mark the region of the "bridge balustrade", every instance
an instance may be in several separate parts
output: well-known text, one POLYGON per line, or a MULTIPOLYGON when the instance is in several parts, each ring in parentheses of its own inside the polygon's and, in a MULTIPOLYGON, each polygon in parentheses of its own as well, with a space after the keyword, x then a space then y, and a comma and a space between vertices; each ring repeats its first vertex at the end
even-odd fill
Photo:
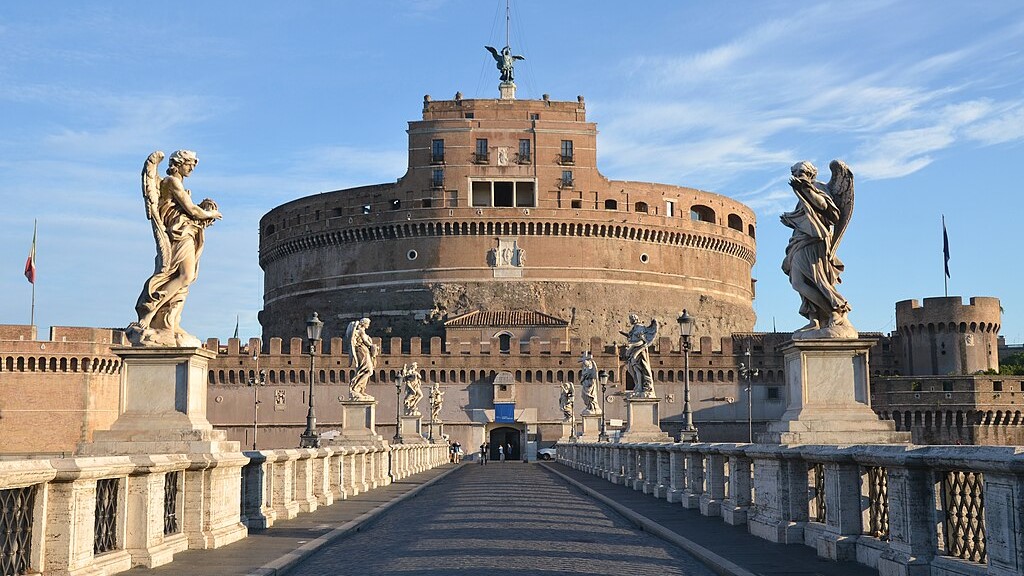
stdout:
POLYGON ((291 518, 448 462, 448 444, 417 444, 332 447, 316 449, 295 449, 216 454, 181 454, 56 458, 0 461, 0 575, 89 573, 110 575, 139 565, 156 566, 170 562, 178 551, 216 547, 216 526, 240 523, 252 530, 267 529, 278 519, 291 518), (238 492, 215 494, 208 476, 227 460, 244 462, 238 492), (209 518, 196 503, 205 498, 237 499, 238 518, 209 518))
POLYGON ((837 446, 685 443, 605 443, 579 442, 558 446, 558 461, 571 467, 725 521, 733 525, 745 525, 751 534, 778 543, 801 543, 815 549, 824 558, 855 561, 879 570, 881 574, 986 575, 1006 576, 1024 574, 1024 449, 1016 447, 880 445, 837 446))

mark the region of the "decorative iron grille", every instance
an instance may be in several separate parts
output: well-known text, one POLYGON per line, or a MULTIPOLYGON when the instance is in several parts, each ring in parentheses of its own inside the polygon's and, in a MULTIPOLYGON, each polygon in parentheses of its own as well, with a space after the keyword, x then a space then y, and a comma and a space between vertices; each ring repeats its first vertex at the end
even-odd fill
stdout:
POLYGON ((96 502, 94 532, 94 554, 99 554, 116 549, 116 524, 118 493, 120 483, 118 478, 98 479, 96 490, 96 502))
POLYGON ((165 474, 164 497, 164 534, 167 535, 178 533, 180 528, 177 516, 177 506, 181 471, 173 471, 165 474))
POLYGON ((957 470, 945 472, 942 481, 942 501, 945 518, 943 522, 945 550, 949 555, 966 560, 981 563, 987 563, 985 522, 984 518, 984 482, 982 473, 957 470))
POLYGON ((824 473, 824 463, 812 463, 811 468, 813 482, 812 486, 813 498, 813 510, 811 510, 811 520, 822 523, 826 522, 826 503, 824 473))
POLYGON ((887 541, 889 537, 889 511, 887 477, 887 468, 878 466, 866 467, 866 474, 868 486, 869 518, 867 533, 876 538, 887 541))
POLYGON ((34 485, 20 488, 0 490, 0 574, 5 576, 26 574, 30 568, 30 558, 34 502, 37 486, 34 485))

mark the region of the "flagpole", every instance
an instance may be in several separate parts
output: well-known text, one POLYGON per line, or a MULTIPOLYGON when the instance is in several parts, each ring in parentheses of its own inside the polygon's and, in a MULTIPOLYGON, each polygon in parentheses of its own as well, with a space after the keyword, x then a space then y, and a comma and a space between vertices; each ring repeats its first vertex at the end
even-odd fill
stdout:
POLYGON ((943 276, 944 280, 944 293, 945 297, 948 297, 948 277, 949 279, 948 266, 949 253, 948 246, 948 238, 945 225, 944 214, 942 216, 943 237, 944 251, 944 272, 943 276))
MULTIPOLYGON (((31 296, 30 326, 35 326, 34 319, 35 297, 35 275, 33 269, 33 277, 31 283, 32 287, 31 296)), ((34 268, 37 230, 37 219, 34 219, 34 229, 33 234, 32 253, 31 255, 34 268)))

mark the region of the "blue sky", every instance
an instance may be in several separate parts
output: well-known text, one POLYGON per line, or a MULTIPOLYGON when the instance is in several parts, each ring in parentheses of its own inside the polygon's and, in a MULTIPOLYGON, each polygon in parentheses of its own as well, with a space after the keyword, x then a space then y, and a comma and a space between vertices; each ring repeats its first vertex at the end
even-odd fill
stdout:
MULTIPOLYGON (((484 46, 505 44, 503 0, 134 3, 106 1, 79 3, 38 1, 0 3, 0 323, 28 324, 31 287, 22 274, 36 218, 39 222, 36 322, 45 337, 50 325, 123 327, 135 319, 133 305, 153 266, 154 244, 144 213, 138 174, 149 151, 197 150, 201 163, 188 182, 195 198, 214 197, 225 217, 207 232, 207 248, 183 315, 183 326, 200 337, 230 337, 238 314, 243 338, 260 334, 256 315, 262 305, 262 273, 258 265, 258 220, 267 210, 296 197, 352 186, 392 181, 405 173, 407 121, 419 118, 423 94, 446 100, 461 90, 468 99, 497 97, 497 72, 484 46)), ((802 325, 797 298, 779 268, 789 231, 777 219, 795 203, 786 183, 790 164, 808 158, 826 173, 829 159, 844 158, 856 174, 856 209, 839 254, 848 267, 840 289, 852 304, 851 322, 862 331, 892 331, 895 301, 943 295, 941 215, 945 214, 951 247, 949 294, 1000 297, 1004 310, 1002 334, 1012 343, 1024 342, 1024 276, 1017 258, 1024 189, 1012 183, 1024 160, 1024 5, 1020 1, 789 2, 647 1, 640 3, 565 0, 512 2, 512 47, 528 59, 515 68, 519 97, 570 100, 585 95, 589 119, 599 124, 599 167, 609 178, 672 183, 718 192, 749 204, 758 214, 757 330, 792 330, 802 325)))

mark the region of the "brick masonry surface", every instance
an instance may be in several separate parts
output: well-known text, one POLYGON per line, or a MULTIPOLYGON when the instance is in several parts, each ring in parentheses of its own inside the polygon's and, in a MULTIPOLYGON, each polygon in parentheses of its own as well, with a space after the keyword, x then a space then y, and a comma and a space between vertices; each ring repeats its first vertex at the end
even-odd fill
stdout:
POLYGON ((715 573, 680 549, 636 529, 622 517, 578 492, 539 466, 513 462, 489 462, 487 466, 468 465, 389 512, 362 531, 330 545, 289 572, 290 576, 393 574, 413 575, 470 574, 581 574, 604 575, 710 576, 715 573))

